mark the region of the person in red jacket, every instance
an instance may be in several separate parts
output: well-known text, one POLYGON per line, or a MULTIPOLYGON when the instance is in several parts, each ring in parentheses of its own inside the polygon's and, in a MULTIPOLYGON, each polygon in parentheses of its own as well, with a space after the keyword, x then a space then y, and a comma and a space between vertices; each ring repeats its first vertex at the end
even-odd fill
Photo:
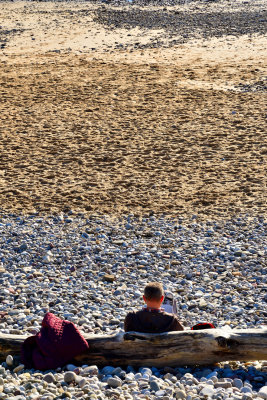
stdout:
POLYGON ((162 284, 158 282, 150 282, 145 286, 143 298, 146 305, 142 310, 138 311, 129 312, 126 317, 124 323, 124 328, 125 332, 133 331, 137 332, 148 333, 159 333, 173 331, 183 331, 184 329, 178 319, 176 315, 167 313, 161 307, 162 303, 164 299, 164 292, 162 284))

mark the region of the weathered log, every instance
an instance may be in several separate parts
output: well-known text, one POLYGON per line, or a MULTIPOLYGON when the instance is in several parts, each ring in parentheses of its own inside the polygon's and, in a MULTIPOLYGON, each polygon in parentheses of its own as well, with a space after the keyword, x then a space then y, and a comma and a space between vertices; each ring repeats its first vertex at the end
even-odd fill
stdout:
MULTIPOLYGON (((155 367, 190 365, 206 365, 224 361, 242 361, 267 360, 267 328, 262 329, 233 330, 215 329, 164 333, 160 334, 148 334, 132 332, 126 333, 120 333, 112 335, 84 335, 89 344, 89 350, 76 357, 73 361, 77 365, 88 364, 102 366, 106 365, 121 366, 129 365, 136 366, 157 366, 155 367)), ((0 333, 0 360, 5 358, 8 354, 19 355, 22 342, 27 337, 20 335, 9 335, 0 333)))

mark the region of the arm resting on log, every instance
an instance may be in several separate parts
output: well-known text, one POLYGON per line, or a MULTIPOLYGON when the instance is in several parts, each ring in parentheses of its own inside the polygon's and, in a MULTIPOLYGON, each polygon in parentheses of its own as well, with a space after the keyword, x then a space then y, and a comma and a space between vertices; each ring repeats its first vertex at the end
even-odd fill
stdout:
MULTIPOLYGON (((261 329, 228 330, 220 329, 215 329, 191 331, 173 332, 157 334, 147 334, 134 332, 120 333, 113 335, 84 335, 89 345, 89 350, 78 356, 72 361, 78 365, 85 364, 95 364, 101 367, 106 365, 123 366, 129 365, 136 366, 157 366, 155 367, 190 365, 206 365, 224 361, 232 361, 236 360, 243 361, 263 360, 267 359, 267 328, 261 329)), ((8 335, 0 333, 0 360, 2 360, 9 354, 19 354, 21 345, 26 337, 21 335, 8 335)))

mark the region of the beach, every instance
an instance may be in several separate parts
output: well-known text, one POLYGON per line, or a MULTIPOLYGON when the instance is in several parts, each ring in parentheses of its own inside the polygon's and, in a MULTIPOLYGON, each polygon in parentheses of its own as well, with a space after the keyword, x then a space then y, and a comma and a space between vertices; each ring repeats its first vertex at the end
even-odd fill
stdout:
MULTIPOLYGON (((149 281, 162 281, 164 290, 172 293, 177 301, 178 318, 186 331, 197 323, 210 322, 228 339, 235 329, 255 329, 262 339, 262 359, 266 353, 267 280, 266 267, 266 192, 266 67, 267 63, 266 6, 264 1, 108 1, 0 1, 0 335, 37 335, 47 312, 76 325, 82 335, 112 335, 123 331, 126 313, 143 308, 143 289, 149 281)), ((205 400, 261 400, 267 398, 267 361, 263 360, 221 362, 205 366, 193 365, 154 367, 150 365, 114 367, 111 357, 109 366, 79 365, 72 360, 56 369, 39 370, 25 367, 21 358, 11 353, 0 361, 0 400, 88 399, 93 400, 205 400)))

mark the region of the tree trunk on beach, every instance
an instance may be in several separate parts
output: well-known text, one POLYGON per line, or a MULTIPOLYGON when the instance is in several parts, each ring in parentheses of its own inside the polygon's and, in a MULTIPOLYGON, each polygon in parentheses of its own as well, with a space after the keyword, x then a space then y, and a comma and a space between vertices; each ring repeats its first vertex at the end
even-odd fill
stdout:
MULTIPOLYGON (((126 333, 122 332, 114 335, 83 335, 89 344, 89 350, 76 357, 73 361, 76 365, 80 365, 85 364, 103 366, 107 365, 120 366, 132 365, 133 366, 149 366, 162 367, 166 366, 207 365, 225 361, 242 361, 267 360, 267 328, 262 329, 253 329, 233 330, 215 329, 164 333, 160 334, 148 334, 132 332, 126 333)), ((20 353, 20 347, 27 336, 19 335, 9 335, 0 333, 0 360, 3 360, 9 354, 16 355, 20 353)))

